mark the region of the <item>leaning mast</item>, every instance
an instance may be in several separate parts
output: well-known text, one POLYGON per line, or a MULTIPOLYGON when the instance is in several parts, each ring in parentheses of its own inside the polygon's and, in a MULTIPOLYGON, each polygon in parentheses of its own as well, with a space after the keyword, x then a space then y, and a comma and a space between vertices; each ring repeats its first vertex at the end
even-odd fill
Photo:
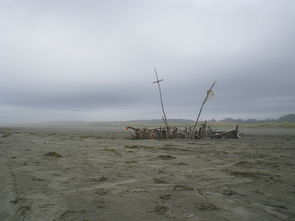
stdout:
POLYGON ((152 82, 155 83, 159 86, 158 87, 159 93, 161 105, 162 110, 163 114, 162 118, 164 123, 167 128, 169 128, 167 119, 164 107, 162 95, 161 89, 160 82, 164 80, 164 79, 159 80, 156 68, 154 68, 154 70, 156 77, 156 81, 152 82))

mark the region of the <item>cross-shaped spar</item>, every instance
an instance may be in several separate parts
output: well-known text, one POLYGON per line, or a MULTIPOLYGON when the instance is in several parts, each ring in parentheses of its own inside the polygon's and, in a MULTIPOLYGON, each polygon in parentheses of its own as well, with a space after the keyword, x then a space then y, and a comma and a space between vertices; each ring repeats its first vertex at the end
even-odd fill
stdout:
POLYGON ((160 82, 164 80, 164 79, 159 80, 156 68, 154 69, 156 77, 157 80, 152 83, 156 83, 158 86, 160 98, 161 104, 163 114, 163 118, 162 116, 165 125, 166 125, 167 128, 169 128, 167 119, 164 108, 162 96, 160 84, 160 82))

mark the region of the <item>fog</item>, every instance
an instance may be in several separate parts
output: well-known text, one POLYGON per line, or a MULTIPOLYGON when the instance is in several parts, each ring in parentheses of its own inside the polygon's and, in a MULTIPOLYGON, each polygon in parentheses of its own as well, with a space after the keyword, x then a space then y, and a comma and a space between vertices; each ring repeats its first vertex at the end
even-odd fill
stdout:
POLYGON ((7 1, 0 1, 0 123, 17 123, 55 121, 94 121, 144 119, 161 118, 160 102, 156 85, 151 83, 155 80, 154 68, 158 69, 159 77, 165 79, 161 83, 164 101, 168 118, 180 118, 195 119, 208 88, 216 79, 215 96, 205 105, 203 119, 221 119, 225 117, 260 118, 278 117, 283 114, 294 112, 295 106, 295 47, 293 42, 295 38, 295 2, 291 0, 224 0, 173 0, 81 1, 7 1))

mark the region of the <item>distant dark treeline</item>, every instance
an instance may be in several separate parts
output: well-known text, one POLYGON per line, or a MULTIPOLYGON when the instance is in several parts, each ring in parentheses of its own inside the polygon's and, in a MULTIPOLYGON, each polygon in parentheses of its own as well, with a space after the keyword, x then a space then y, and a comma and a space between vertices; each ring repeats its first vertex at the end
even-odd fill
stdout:
MULTIPOLYGON (((148 125, 161 125, 163 124, 163 120, 159 119, 154 119, 150 120, 141 120, 119 121, 96 121, 92 122, 76 121, 54 122, 46 122, 47 125, 53 125, 70 126, 68 125, 75 126, 79 126, 83 125, 90 126, 101 125, 106 126, 115 125, 119 126, 128 124, 132 125, 136 125, 140 124, 141 126, 148 125)), ((211 123, 216 123, 220 122, 221 123, 242 124, 268 123, 280 123, 284 122, 293 123, 295 122, 295 114, 288 114, 276 119, 267 119, 263 120, 251 119, 237 119, 231 118, 229 117, 222 120, 216 120, 214 119, 210 120, 206 120, 211 123)), ((192 125, 196 122, 194 120, 184 119, 170 119, 169 117, 168 122, 171 125, 192 125)), ((204 122, 205 119, 200 120, 204 122)))
MULTIPOLYGON (((231 118, 229 117, 219 121, 214 119, 208 120, 207 121, 212 123, 219 122, 225 123, 242 124, 246 124, 265 123, 278 123, 285 122, 294 123, 295 121, 295 114, 287 114, 277 119, 266 119, 262 120, 254 119, 237 119, 231 118)), ((150 120, 140 120, 128 121, 129 123, 144 124, 150 125, 151 124, 162 124, 163 121, 159 119, 154 119, 150 120)), ((168 123, 173 124, 194 124, 194 122, 193 120, 183 119, 168 119, 168 123)))
MULTIPOLYGON (((247 124, 256 123, 261 123, 272 122, 276 123, 285 122, 295 122, 295 114, 287 114, 277 119, 267 119, 263 120, 251 119, 243 120, 245 119, 240 119, 226 118, 222 120, 220 120, 220 122, 231 123, 243 124, 243 123, 247 124)), ((209 121, 211 122, 215 122, 217 121, 213 119, 209 121)))

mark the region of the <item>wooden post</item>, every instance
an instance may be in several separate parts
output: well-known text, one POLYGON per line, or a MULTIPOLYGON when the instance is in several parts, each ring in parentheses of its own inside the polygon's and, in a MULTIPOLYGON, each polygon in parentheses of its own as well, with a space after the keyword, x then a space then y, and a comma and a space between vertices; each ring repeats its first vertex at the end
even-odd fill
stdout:
POLYGON ((197 124, 199 120, 199 118, 203 109, 204 105, 206 102, 208 100, 210 91, 211 91, 216 83, 216 81, 215 81, 207 92, 207 94, 201 106, 198 116, 193 129, 193 133, 195 131, 197 124))
POLYGON ((164 108, 162 94, 160 84, 160 82, 164 80, 164 79, 159 80, 158 75, 156 69, 156 68, 154 69, 156 77, 156 81, 152 83, 156 83, 158 86, 160 98, 161 106, 163 114, 163 121, 167 129, 167 133, 169 130, 169 128, 167 119, 166 114, 164 108))

